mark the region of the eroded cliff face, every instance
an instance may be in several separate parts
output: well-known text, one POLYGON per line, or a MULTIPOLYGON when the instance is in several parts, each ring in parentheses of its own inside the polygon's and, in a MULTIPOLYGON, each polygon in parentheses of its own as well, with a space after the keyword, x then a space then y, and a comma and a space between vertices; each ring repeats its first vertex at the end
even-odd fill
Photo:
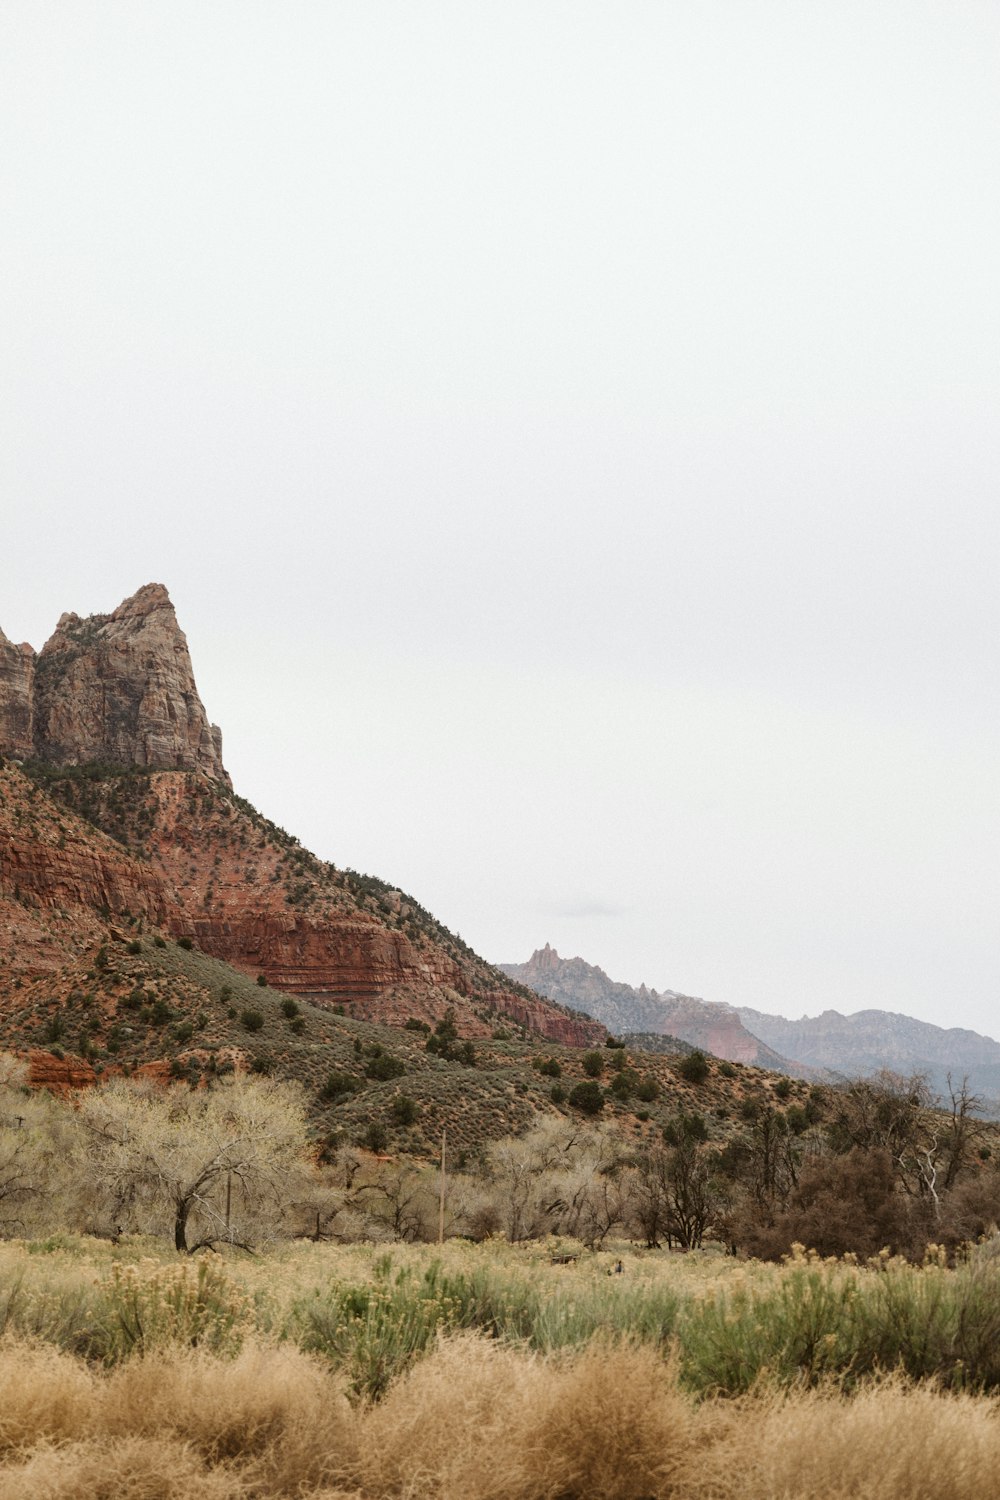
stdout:
POLYGON ((24 759, 33 756, 33 687, 35 668, 35 654, 29 644, 14 645, 0 629, 0 752, 24 759))
POLYGON ((569 1045, 601 1044, 606 1028, 559 1011, 536 995, 518 994, 504 984, 502 977, 394 891, 372 881, 370 890, 357 889, 349 876, 319 861, 263 820, 254 821, 244 805, 196 777, 160 773, 150 778, 149 793, 155 807, 145 845, 171 899, 170 930, 177 936, 191 936, 201 950, 253 975, 262 973, 273 987, 322 1003, 344 1005, 356 1016, 394 1025, 412 1016, 437 1021, 451 1006, 463 1036, 485 1034, 484 1015, 493 1015, 569 1045), (406 994, 408 1008, 398 1016, 393 998, 406 994))
POLYGON ((109 615, 63 614, 53 635, 36 658, 30 647, 14 647, 5 637, 0 640, 0 753, 66 766, 98 762, 113 766, 168 767, 198 770, 229 784, 222 760, 220 730, 209 723, 196 688, 186 640, 164 586, 148 583, 109 615))
POLYGON ((160 925, 167 915, 162 884, 157 874, 69 810, 56 806, 15 765, 0 765, 0 997, 6 980, 15 981, 57 969, 68 957, 101 940, 111 920, 126 912, 160 925))
MULTIPOLYGON (((462 1036, 485 1036, 498 1024, 514 1024, 570 1046, 601 1045, 606 1029, 512 985, 402 893, 380 882, 337 870, 314 857, 219 783, 199 772, 160 772, 143 775, 47 777, 45 784, 62 804, 114 838, 100 838, 90 865, 81 867, 82 852, 65 830, 49 831, 44 851, 14 843, 8 863, 8 890, 17 882, 24 896, 47 882, 46 899, 132 913, 254 978, 261 974, 274 987, 328 1006, 342 1006, 359 1018, 400 1025, 412 1016, 436 1024, 450 1007, 462 1036), (118 861, 106 867, 108 851, 117 851, 118 861)), ((13 768, 8 773, 30 788, 40 805, 52 803, 13 768)))

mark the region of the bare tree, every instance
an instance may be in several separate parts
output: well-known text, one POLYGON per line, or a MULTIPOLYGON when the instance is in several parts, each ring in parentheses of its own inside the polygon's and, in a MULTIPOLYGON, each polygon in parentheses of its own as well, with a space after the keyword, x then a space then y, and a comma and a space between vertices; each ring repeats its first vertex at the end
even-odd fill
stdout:
POLYGON ((655 1147, 640 1155, 635 1165, 631 1208, 633 1225, 643 1237, 648 1249, 658 1248, 664 1239, 671 1242, 670 1195, 670 1155, 663 1147, 655 1147))
POLYGON ((684 1250, 699 1248, 712 1220, 716 1205, 709 1158, 706 1148, 689 1138, 683 1141, 669 1153, 667 1168, 667 1192, 668 1230, 684 1250))
POLYGON ((513 1242, 533 1238, 549 1233, 563 1233, 597 1245, 626 1218, 630 1176, 624 1171, 625 1155, 622 1144, 607 1127, 585 1127, 555 1116, 541 1121, 523 1136, 496 1141, 490 1148, 481 1175, 481 1190, 477 1201, 469 1194, 469 1208, 474 1207, 475 1225, 501 1231, 513 1242))
POLYGON ((121 1220, 157 1223, 169 1217, 177 1250, 186 1251, 222 1242, 250 1246, 277 1233, 283 1212, 295 1193, 296 1178, 306 1165, 306 1118, 297 1088, 263 1078, 231 1078, 197 1091, 180 1084, 163 1089, 121 1080, 83 1095, 78 1110, 85 1137, 80 1165, 121 1220))
POLYGON ((950 1072, 947 1076, 948 1100, 946 1106, 948 1116, 943 1135, 943 1145, 945 1160, 942 1188, 946 1193, 953 1188, 959 1176, 976 1157, 985 1137, 983 1123, 975 1117, 982 1115, 985 1105, 983 1097, 970 1091, 968 1075, 963 1077, 961 1085, 955 1086, 950 1072))
POLYGON ((426 1171, 404 1163, 384 1163, 379 1166, 373 1179, 362 1183, 357 1190, 356 1202, 363 1205, 368 1221, 388 1231, 394 1239, 412 1242, 430 1238, 428 1227, 433 1216, 434 1196, 426 1171))
POLYGON ((40 1229, 65 1213, 65 1199, 70 1179, 68 1160, 73 1123, 69 1109, 51 1097, 32 1092, 27 1085, 27 1065, 10 1054, 0 1052, 0 1235, 22 1235, 40 1229))

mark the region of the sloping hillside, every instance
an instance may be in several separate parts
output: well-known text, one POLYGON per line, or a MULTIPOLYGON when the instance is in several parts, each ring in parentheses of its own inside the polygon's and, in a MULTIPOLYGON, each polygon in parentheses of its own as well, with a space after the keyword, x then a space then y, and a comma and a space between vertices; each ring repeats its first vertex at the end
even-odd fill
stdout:
POLYGON ((489 965, 413 899, 385 881, 323 863, 233 792, 221 756, 221 733, 209 720, 197 692, 187 644, 164 586, 149 583, 107 615, 64 615, 41 653, 0 636, 0 757, 4 756, 0 794, 0 1005, 28 978, 55 970, 108 935, 109 924, 135 918, 282 990, 365 1018, 399 1024, 413 1016, 435 1024, 450 1010, 462 1035, 488 1035, 496 1019, 572 1046, 603 1042, 605 1028, 538 996, 489 965))

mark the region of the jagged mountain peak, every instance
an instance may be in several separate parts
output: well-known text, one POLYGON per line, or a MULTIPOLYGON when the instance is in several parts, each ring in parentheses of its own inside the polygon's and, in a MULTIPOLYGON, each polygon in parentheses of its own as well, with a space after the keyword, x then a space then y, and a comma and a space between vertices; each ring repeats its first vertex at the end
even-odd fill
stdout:
POLYGON ((563 959, 548 944, 524 964, 499 964, 499 968, 510 977, 571 1008, 585 1011, 619 1034, 646 1033, 673 1036, 725 1058, 791 1073, 798 1071, 797 1065, 767 1046, 745 1028, 734 1008, 670 991, 659 992, 644 986, 640 989, 610 979, 603 970, 581 958, 563 959))
POLYGON ((0 638, 0 753, 62 766, 99 762, 112 766, 198 770, 229 785, 221 754, 221 731, 210 724, 196 687, 186 640, 164 584, 153 582, 144 585, 109 614, 63 613, 51 637, 38 654, 0 638))

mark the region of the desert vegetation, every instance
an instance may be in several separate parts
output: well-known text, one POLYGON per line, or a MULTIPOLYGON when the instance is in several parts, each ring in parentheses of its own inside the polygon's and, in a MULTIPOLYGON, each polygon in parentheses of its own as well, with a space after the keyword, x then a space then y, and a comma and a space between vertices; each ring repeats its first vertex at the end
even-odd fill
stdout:
MULTIPOLYGON (((935 1110, 917 1080, 880 1079, 785 1099, 748 1095, 725 1137, 692 1098, 651 1138, 567 1107, 484 1146, 445 1177, 443 1243, 440 1166, 421 1156, 387 1156, 317 1138, 303 1089, 257 1073, 158 1083, 118 1077, 63 1101, 27 1087, 25 1064, 0 1058, 0 1498, 36 1496, 487 1497, 689 1497, 992 1496, 1000 1453, 1000 1177, 973 1102, 961 1088, 935 1110)), ((410 1121, 417 1104, 389 1049, 359 1040, 353 1066, 328 1074, 329 1107, 352 1098, 372 1068, 410 1121)), ((579 1081, 634 1094, 645 1076, 640 1060, 616 1053, 579 1069, 579 1081)))
POLYGON ((262 1257, 180 1257, 162 1242, 89 1240, 64 1235, 0 1246, 0 1381, 0 1496, 315 1496, 379 1500, 387 1496, 498 1497, 691 1497, 931 1497, 992 1495, 1000 1452, 996 1310, 1000 1269, 984 1249, 951 1269, 935 1254, 920 1266, 887 1257, 855 1266, 797 1252, 783 1267, 744 1263, 704 1252, 683 1256, 625 1249, 564 1257, 568 1245, 448 1242, 444 1247, 289 1245, 262 1257))
MULTIPOLYGON (((0 1234, 30 1236, 62 1231, 165 1236, 181 1251, 226 1245, 252 1251, 288 1238, 422 1242, 453 1235, 479 1241, 499 1235, 514 1243, 562 1234, 593 1250, 621 1237, 655 1248, 694 1250, 709 1242, 736 1255, 778 1260, 799 1243, 825 1256, 887 1252, 919 1262, 931 1242, 955 1257, 1000 1221, 1000 1160, 993 1155, 994 1127, 979 1121, 967 1091, 955 1088, 945 1108, 934 1108, 919 1080, 882 1077, 784 1099, 760 1091, 743 1093, 737 1109, 702 1112, 697 1097, 670 1113, 655 1078, 629 1065, 625 1051, 616 1051, 608 1107, 596 1109, 598 1053, 584 1054, 584 1071, 561 1108, 521 1097, 518 1134, 498 1132, 472 1149, 452 1139, 445 1182, 424 1125, 438 1107, 436 1084, 449 1089, 462 1074, 488 1086, 479 1067, 431 1058, 430 1072, 418 1073, 398 1031, 391 1045, 354 1035, 353 1046, 314 1088, 273 1077, 264 1059, 254 1058, 249 1072, 215 1068, 136 1077, 112 1076, 66 1100, 27 1087, 27 1065, 10 1055, 0 1055, 0 1234), (662 1125, 632 1115, 637 1128, 623 1128, 622 1100, 654 1100, 662 1125), (339 1117, 355 1123, 348 1129, 323 1127, 339 1117)), ((554 1060, 543 1056, 533 1073, 540 1098, 554 1060)), ((504 1099, 519 1101, 508 1079, 496 1079, 504 1099)))

